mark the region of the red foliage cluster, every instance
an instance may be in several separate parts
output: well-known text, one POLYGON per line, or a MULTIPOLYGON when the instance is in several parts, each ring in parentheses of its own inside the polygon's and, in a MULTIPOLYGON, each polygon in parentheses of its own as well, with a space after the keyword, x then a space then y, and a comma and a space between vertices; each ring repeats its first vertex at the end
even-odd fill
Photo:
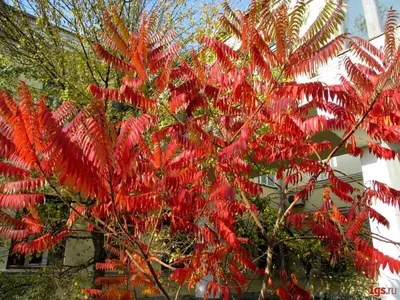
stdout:
MULTIPOLYGON (((378 141, 392 143, 399 142, 400 104, 398 82, 400 71, 400 53, 394 42, 394 12, 391 11, 386 30, 386 42, 384 51, 377 49, 367 41, 342 35, 330 40, 329 33, 337 27, 343 15, 340 2, 323 24, 313 24, 302 37, 299 32, 304 5, 302 0, 290 14, 285 2, 273 9, 259 9, 255 0, 246 16, 229 11, 221 20, 241 45, 238 50, 208 36, 200 40, 203 47, 199 53, 193 51, 188 61, 177 60, 178 45, 171 45, 171 34, 154 33, 152 18, 143 17, 138 32, 130 32, 115 13, 104 16, 108 36, 103 37, 108 50, 99 45, 95 46, 97 54, 124 76, 121 87, 114 89, 91 85, 88 90, 93 96, 93 104, 79 112, 67 101, 55 111, 50 111, 43 97, 34 102, 26 86, 22 83, 16 100, 3 91, 0 95, 0 174, 8 180, 1 185, 0 208, 18 210, 28 207, 26 217, 20 221, 2 211, 0 234, 20 242, 15 247, 15 251, 26 253, 45 251, 73 232, 73 225, 80 217, 89 223, 88 229, 107 233, 107 251, 118 257, 96 265, 101 270, 126 270, 127 276, 96 279, 98 284, 111 287, 105 291, 87 289, 86 293, 106 299, 129 297, 129 292, 116 287, 127 284, 144 286, 150 291, 159 290, 168 297, 152 264, 161 260, 152 250, 154 236, 166 219, 172 234, 185 233, 194 237, 192 250, 178 259, 183 268, 168 267, 172 270, 171 279, 193 288, 206 274, 213 278, 207 288, 207 294, 219 292, 227 298, 231 289, 239 292, 247 282, 242 270, 259 271, 243 245, 249 242, 236 233, 235 222, 240 217, 256 210, 237 195, 258 196, 262 189, 250 179, 254 164, 279 166, 277 173, 287 187, 298 184, 305 173, 312 178, 296 195, 294 203, 312 195, 318 175, 327 173, 329 183, 320 209, 311 216, 290 214, 292 206, 281 217, 298 228, 311 227, 314 235, 324 241, 332 259, 338 259, 344 253, 343 248, 352 245, 356 266, 370 277, 374 276, 381 265, 399 273, 399 262, 380 253, 359 236, 362 224, 370 217, 388 226, 387 220, 370 207, 372 196, 397 206, 400 192, 377 182, 358 199, 352 186, 337 177, 328 164, 315 158, 315 154, 329 152, 330 159, 343 145, 353 155, 362 156, 352 136, 357 128, 364 129, 373 142, 368 143, 370 151, 381 159, 394 159, 398 154, 374 143, 378 141), (349 57, 344 61, 348 76, 341 78, 342 84, 329 86, 319 82, 299 83, 295 79, 302 74, 310 75, 340 52, 346 39, 350 39, 350 50, 364 63, 353 63, 349 57), (44 187, 61 198, 72 212, 61 233, 48 232, 33 208, 45 201, 44 187), (116 124, 106 118, 106 101, 118 101, 135 107, 139 114, 116 124), (340 145, 316 138, 320 132, 342 130, 344 134, 340 145), (349 205, 351 213, 345 218, 330 199, 330 191, 349 205), (334 117, 311 115, 317 109, 327 112, 334 117), (164 115, 169 115, 170 123, 161 122, 164 115), (276 52, 270 50, 271 41, 276 43, 276 52), (366 265, 371 258, 374 265, 366 265)), ((278 295, 285 299, 307 299, 308 293, 299 287, 293 276, 277 289, 278 295)))

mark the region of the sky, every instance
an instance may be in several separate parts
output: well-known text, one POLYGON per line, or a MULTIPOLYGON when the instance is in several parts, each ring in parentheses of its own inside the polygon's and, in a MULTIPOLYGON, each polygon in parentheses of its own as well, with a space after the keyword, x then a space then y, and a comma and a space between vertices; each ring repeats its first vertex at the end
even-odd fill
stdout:
MULTIPOLYGON (((201 11, 201 7, 208 4, 213 5, 217 3, 221 3, 225 0, 187 0, 187 7, 196 8, 195 10, 200 17, 201 11)), ((228 0, 230 7, 234 9, 246 10, 249 5, 251 0, 228 0)), ((30 1, 31 0, 21 0, 20 4, 25 11, 34 15, 36 15, 30 6, 30 1)), ((158 0, 145 0, 149 11, 153 7, 154 3, 158 2, 158 0)), ((11 0, 5 0, 6 3, 13 5, 11 0)), ((54 0, 50 0, 53 4, 58 2, 54 0)), ((35 3, 33 0, 31 3, 35 3)), ((170 1, 175 2, 174 0, 170 1)), ((195 14, 195 18, 197 17, 195 14)))
POLYGON ((232 8, 234 8, 244 10, 249 6, 250 2, 250 0, 230 0, 229 3, 232 8))

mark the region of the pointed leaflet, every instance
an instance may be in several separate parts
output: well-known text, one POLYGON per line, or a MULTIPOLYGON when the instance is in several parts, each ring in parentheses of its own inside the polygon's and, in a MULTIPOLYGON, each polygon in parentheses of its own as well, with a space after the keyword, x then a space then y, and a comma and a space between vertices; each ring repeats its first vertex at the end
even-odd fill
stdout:
POLYGON ((342 241, 342 237, 340 233, 337 230, 329 221, 325 221, 324 224, 314 224, 312 228, 312 231, 314 235, 322 239, 336 243, 340 243, 342 241))
POLYGON ((276 51, 278 63, 283 63, 286 58, 287 52, 286 46, 287 44, 287 35, 286 37, 288 27, 287 10, 287 6, 285 2, 282 2, 278 8, 276 10, 274 14, 275 28, 276 51))
POLYGON ((181 285, 185 283, 188 279, 194 272, 194 270, 190 268, 183 268, 181 269, 177 269, 173 271, 170 277, 179 284, 181 285))
MULTIPOLYGON (((367 49, 365 49, 357 42, 357 38, 353 38, 353 39, 349 41, 349 46, 351 50, 355 55, 357 57, 364 63, 366 63, 368 66, 373 68, 379 72, 383 72, 385 70, 383 69, 381 61, 378 61, 376 57, 369 53, 367 49)), ((375 55, 379 55, 379 53, 377 49, 370 48, 371 50, 375 50, 375 55)), ((367 42, 365 43, 361 42, 363 46, 364 45, 368 45, 371 43, 367 42)))
POLYGON ((369 141, 368 143, 369 151, 369 152, 374 154, 376 157, 387 160, 392 160, 399 156, 399 153, 393 150, 374 143, 369 141))
POLYGON ((50 148, 59 150, 55 153, 52 153, 49 159, 50 160, 53 172, 58 172, 58 179, 61 184, 64 184, 72 189, 81 193, 86 196, 90 195, 99 197, 101 200, 105 195, 105 190, 94 167, 92 166, 77 143, 73 142, 68 135, 63 129, 55 120, 47 108, 42 105, 41 104, 39 113, 41 130, 46 137, 50 146, 50 148), (86 158, 84 161, 82 157, 86 158))
POLYGON ((375 197, 382 202, 392 206, 399 206, 400 208, 400 191, 390 187, 387 185, 383 183, 376 181, 372 181, 371 184, 372 188, 370 188, 365 191, 366 197, 368 201, 374 200, 375 197))
POLYGON ((299 0, 301 1, 296 1, 295 6, 289 16, 289 28, 288 33, 290 37, 291 35, 292 42, 297 42, 299 37, 300 29, 304 23, 305 22, 305 18, 304 17, 306 13, 307 6, 307 2, 303 0, 299 0))
POLYGON ((316 19, 308 28, 308 29, 301 39, 301 44, 309 44, 316 48, 320 46, 325 44, 338 30, 344 20, 345 16, 345 11, 343 8, 343 0, 335 1, 337 0, 328 0, 316 19))
POLYGON ((22 240, 36 233, 40 233, 40 228, 38 232, 33 231, 28 228, 22 229, 14 229, 9 227, 1 226, 0 227, 0 236, 1 236, 8 239, 15 240, 22 240))
POLYGON ((233 63, 230 58, 237 59, 238 59, 238 55, 232 48, 221 42, 217 40, 208 37, 204 37, 199 41, 203 44, 214 50, 217 57, 217 61, 221 64, 221 66, 227 69, 228 70, 232 69, 234 67, 233 63))
POLYGON ((19 92, 21 98, 21 108, 19 108, 12 97, 8 94, 4 93, 0 93, 0 119, 4 120, 6 124, 0 127, 1 129, 6 128, 6 132, 2 132, 7 139, 11 140, 16 153, 13 155, 17 155, 19 160, 26 166, 33 166, 37 161, 35 146, 41 149, 41 144, 39 140, 38 127, 36 114, 33 108, 34 105, 31 96, 24 83, 22 83, 19 92))
POLYGON ((219 19, 220 24, 230 33, 236 36, 236 37, 240 37, 241 36, 241 32, 240 31, 234 24, 234 23, 229 20, 225 15, 221 15, 219 19))
POLYGON ((113 168, 114 163, 113 150, 113 146, 109 134, 104 130, 107 125, 102 117, 98 115, 98 118, 87 118, 83 121, 83 125, 85 128, 84 135, 81 136, 80 141, 83 152, 90 162, 92 162, 95 167, 102 171, 106 170, 110 173, 113 168))
POLYGON ((368 219, 368 211, 366 210, 362 211, 361 211, 352 222, 353 223, 350 223, 346 231, 345 236, 349 239, 353 240, 359 235, 364 222, 368 219))
POLYGON ((104 14, 103 23, 106 30, 106 31, 110 37, 114 44, 116 49, 120 52, 126 57, 130 56, 129 55, 129 50, 127 45, 123 38, 121 36, 111 17, 107 11, 104 14))
POLYGON ((146 19, 146 14, 142 14, 141 21, 138 33, 138 52, 140 53, 142 61, 146 62, 148 58, 149 32, 149 19, 146 19))
POLYGON ((369 218, 385 226, 389 229, 390 225, 388 220, 381 214, 372 208, 370 207, 368 207, 367 210, 369 214, 369 218))
POLYGON ((7 224, 12 226, 16 229, 22 229, 28 227, 30 224, 10 216, 6 213, 4 213, 1 209, 0 212, 0 222, 3 224, 7 224))
POLYGON ((107 62, 109 64, 114 68, 121 72, 128 73, 133 73, 135 69, 128 63, 121 59, 111 54, 103 48, 100 44, 96 43, 95 45, 94 43, 94 49, 97 55, 107 62))
POLYGON ((15 210, 19 210, 23 208, 27 207, 33 204, 39 204, 43 203, 44 199, 44 195, 39 193, 40 194, 13 194, 9 195, 5 194, 0 194, 0 207, 3 208, 9 208, 15 210))
POLYGON ((155 168, 158 169, 163 165, 162 151, 161 147, 160 142, 157 138, 157 136, 153 134, 152 138, 153 150, 153 154, 152 158, 153 162, 155 168))
POLYGON ((0 174, 4 175, 4 176, 12 178, 12 177, 17 178, 23 178, 29 176, 29 171, 15 166, 10 164, 5 163, 1 161, 0 162, 0 174))
POLYGON ((3 183, 0 187, 0 191, 7 194, 25 192, 32 192, 43 186, 45 183, 45 178, 43 177, 40 177, 36 178, 29 178, 22 180, 10 182, 3 183))
POLYGON ((98 99, 127 103, 142 109, 146 110, 150 110, 154 108, 154 100, 146 97, 139 91, 133 89, 127 85, 122 85, 119 90, 115 89, 99 87, 95 85, 90 85, 88 89, 92 95, 98 99))
POLYGON ((147 73, 141 57, 139 52, 137 48, 134 48, 132 55, 132 57, 131 62, 135 68, 137 73, 138 73, 139 77, 143 82, 147 81, 147 73))
POLYGON ((204 84, 206 79, 205 76, 204 70, 195 51, 193 49, 191 52, 191 56, 193 61, 194 69, 200 82, 204 84))
POLYGON ((238 248, 240 244, 240 242, 237 237, 235 233, 227 226, 222 221, 216 220, 215 225, 216 223, 216 227, 223 238, 225 239, 228 244, 234 248, 238 248))
POLYGON ((396 36, 396 31, 398 23, 398 12, 392 8, 388 11, 388 15, 386 19, 384 27, 385 43, 384 49, 385 59, 387 63, 391 63, 392 61, 395 57, 397 51, 396 42, 397 37, 396 36))
POLYGON ((383 269, 388 268, 392 273, 399 274, 400 272, 400 261, 396 259, 384 254, 378 250, 374 248, 366 241, 360 238, 356 238, 355 243, 355 264, 357 269, 364 272, 366 276, 374 280, 379 273, 379 268, 382 267, 383 269))
POLYGON ((136 119, 132 117, 126 121, 122 124, 120 133, 117 139, 115 149, 115 156, 122 170, 129 158, 129 153, 138 142, 139 138, 145 131, 151 127, 155 120, 151 115, 142 115, 136 119))
MULTIPOLYGON (((40 139, 39 129, 38 122, 38 117, 36 113, 32 96, 25 83, 21 83, 18 87, 18 94, 20 102, 19 105, 20 114, 25 128, 28 139, 32 148, 33 148, 33 152, 38 152, 42 150, 42 145, 40 139)), ((38 99, 38 102, 44 101, 43 97, 42 99, 38 99)))
POLYGON ((63 124, 65 122, 73 115, 77 113, 77 110, 75 106, 69 101, 64 101, 56 110, 52 112, 54 118, 59 124, 63 124))
POLYGON ((85 206, 81 205, 77 205, 77 206, 73 208, 75 208, 75 210, 71 211, 70 215, 67 220, 66 223, 66 227, 71 227, 78 219, 80 216, 85 214, 85 210, 86 210, 85 206))
POLYGON ((61 232, 54 236, 52 236, 49 232, 40 237, 30 241, 26 242, 22 242, 17 244, 13 247, 13 251, 19 253, 26 255, 31 254, 38 252, 44 252, 54 246, 62 240, 68 237, 70 232, 67 230, 61 232))

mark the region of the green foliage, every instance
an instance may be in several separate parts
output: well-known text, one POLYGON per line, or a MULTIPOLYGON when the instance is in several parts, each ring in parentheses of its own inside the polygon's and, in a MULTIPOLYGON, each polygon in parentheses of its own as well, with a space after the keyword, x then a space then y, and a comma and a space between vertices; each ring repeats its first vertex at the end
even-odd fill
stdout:
MULTIPOLYGON (((299 231, 293 228, 289 228, 285 226, 275 235, 275 240, 280 240, 289 239, 274 248, 274 255, 273 264, 275 272, 275 279, 278 275, 280 270, 285 270, 289 273, 296 273, 300 275, 300 280, 310 286, 310 290, 315 290, 322 293, 332 294, 339 293, 355 295, 364 295, 372 281, 365 279, 363 275, 358 273, 354 266, 353 262, 348 258, 344 257, 335 264, 331 264, 329 260, 329 254, 325 249, 323 241, 316 239, 301 239, 307 233, 299 231), (340 282, 349 290, 342 288, 340 282), (309 274, 306 274, 307 267, 309 274), (336 286, 333 290, 331 286, 336 286)), ((265 253, 267 246, 266 241, 250 218, 241 218, 236 223, 236 231, 239 236, 245 237, 251 239, 251 244, 248 245, 248 249, 256 259, 255 262, 261 267, 265 267, 265 253)), ((250 200, 257 208, 260 213, 258 216, 261 223, 268 234, 272 234, 278 211, 279 198, 283 196, 278 193, 272 193, 265 197, 255 197, 250 200)), ((271 172, 267 170, 262 171, 266 173, 271 172)))
POLYGON ((169 227, 165 227, 161 230, 155 234, 154 241, 154 248, 157 249, 156 253, 162 257, 162 261, 170 265, 175 266, 179 264, 178 260, 189 253, 193 250, 193 241, 194 237, 180 232, 171 235, 171 230, 169 227))
POLYGON ((72 275, 59 277, 56 269, 46 268, 35 271, 31 271, 14 273, 0 273, 0 283, 1 299, 20 300, 35 300, 39 299, 48 300, 69 300, 82 299, 80 292, 82 288, 87 282, 88 274, 82 273, 77 273, 72 275))
POLYGON ((88 85, 92 83, 108 87, 120 86, 121 74, 112 69, 97 58, 93 50, 93 43, 100 39, 103 28, 102 21, 104 12, 111 7, 115 7, 118 11, 122 20, 126 22, 128 28, 137 28, 140 21, 140 15, 146 9, 152 9, 149 13, 153 13, 157 16, 158 28, 162 27, 166 29, 176 28, 180 32, 177 37, 184 48, 188 45, 192 45, 199 35, 210 34, 214 31, 213 20, 218 12, 219 3, 199 5, 185 0, 172 2, 164 0, 152 1, 151 5, 146 1, 131 1, 123 2, 115 0, 99 1, 95 0, 83 1, 78 0, 57 2, 42 0, 29 1, 15 0, 0 3, 0 83, 0 89, 14 90, 19 80, 25 80, 39 92, 45 87, 46 94, 57 100, 58 104, 62 101, 68 99, 80 104, 87 104, 91 98, 86 89, 88 85))

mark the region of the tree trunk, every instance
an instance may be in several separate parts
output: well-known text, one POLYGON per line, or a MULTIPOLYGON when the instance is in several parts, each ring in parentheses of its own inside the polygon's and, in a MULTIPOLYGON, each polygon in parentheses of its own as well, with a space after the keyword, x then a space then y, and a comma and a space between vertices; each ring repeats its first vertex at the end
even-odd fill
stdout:
POLYGON ((274 250, 275 238, 277 234, 281 224, 280 222, 282 217, 284 213, 286 195, 281 189, 281 196, 279 208, 277 213, 276 218, 275 224, 271 235, 267 239, 268 246, 266 254, 266 262, 264 282, 263 283, 260 292, 259 300, 263 300, 267 299, 268 295, 267 295, 269 287, 268 284, 269 281, 272 280, 273 260, 273 254, 274 250))
MULTIPOLYGON (((92 231, 91 234, 94 247, 94 266, 99 262, 105 262, 106 257, 107 259, 107 254, 104 247, 104 234, 100 232, 92 231)), ((94 270, 93 283, 93 288, 100 289, 102 288, 102 286, 98 284, 96 284, 96 278, 101 277, 105 275, 105 271, 99 270, 95 268, 94 270)))
POLYGON ((287 266, 286 268, 286 252, 284 247, 282 243, 280 243, 279 246, 279 256, 281 261, 280 262, 280 270, 286 270, 287 266))
POLYGON ((260 293, 259 300, 263 300, 268 299, 268 281, 273 278, 272 277, 273 256, 273 247, 272 243, 269 243, 267 250, 267 254, 265 271, 265 275, 264 279, 260 293))
POLYGON ((312 265, 310 256, 308 256, 303 259, 302 258, 302 263, 304 267, 305 273, 305 287, 309 289, 311 277, 311 273, 312 265))

